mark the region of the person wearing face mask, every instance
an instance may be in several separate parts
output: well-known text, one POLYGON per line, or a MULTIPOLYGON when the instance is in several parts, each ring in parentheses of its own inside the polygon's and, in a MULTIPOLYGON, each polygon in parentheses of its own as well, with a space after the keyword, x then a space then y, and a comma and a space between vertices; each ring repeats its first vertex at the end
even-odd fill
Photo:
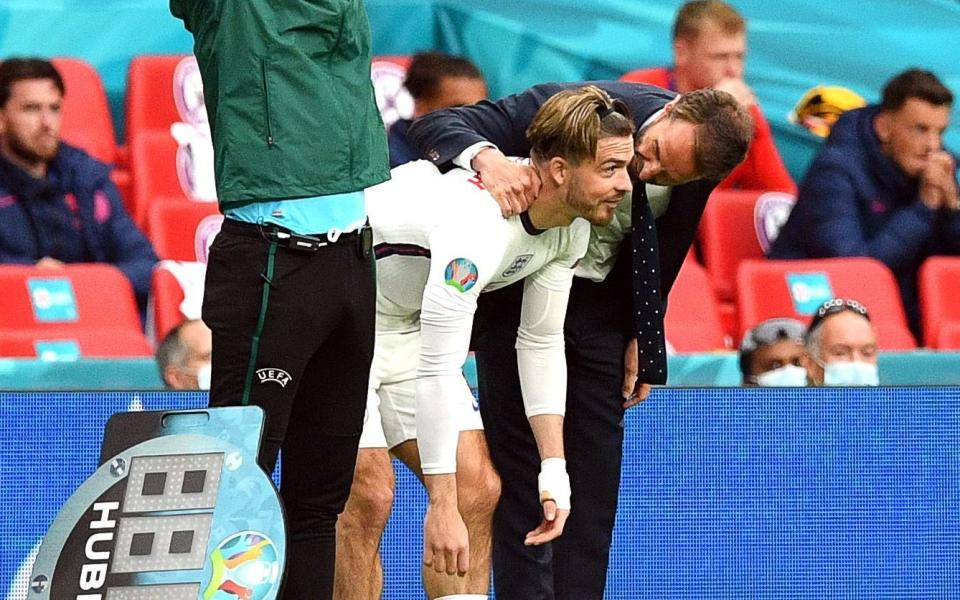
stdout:
POLYGON ((210 390, 212 339, 211 330, 199 319, 184 321, 172 329, 157 348, 156 358, 161 377, 166 387, 171 390, 210 390))
POLYGON ((740 346, 739 362, 744 386, 783 387, 801 387, 807 385, 807 373, 804 363, 806 353, 803 338, 805 326, 798 320, 787 318, 773 318, 764 321, 746 332, 740 346))
POLYGON ((850 299, 834 298, 823 303, 816 312, 804 336, 807 355, 805 362, 809 379, 813 386, 879 386, 877 359, 878 348, 876 333, 867 310, 860 302, 850 299))

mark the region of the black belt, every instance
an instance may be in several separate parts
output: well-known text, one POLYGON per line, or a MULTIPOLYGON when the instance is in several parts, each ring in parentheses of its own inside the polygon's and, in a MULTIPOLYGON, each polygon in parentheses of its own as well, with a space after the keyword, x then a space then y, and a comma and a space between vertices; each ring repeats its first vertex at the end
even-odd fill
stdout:
POLYGON ((361 256, 365 258, 370 256, 372 252, 372 230, 368 223, 357 230, 341 233, 334 238, 325 233, 319 234, 298 234, 280 226, 272 224, 258 224, 239 221, 227 218, 223 222, 221 230, 231 234, 253 237, 276 243, 281 247, 296 251, 313 253, 326 246, 351 243, 356 246, 361 256))

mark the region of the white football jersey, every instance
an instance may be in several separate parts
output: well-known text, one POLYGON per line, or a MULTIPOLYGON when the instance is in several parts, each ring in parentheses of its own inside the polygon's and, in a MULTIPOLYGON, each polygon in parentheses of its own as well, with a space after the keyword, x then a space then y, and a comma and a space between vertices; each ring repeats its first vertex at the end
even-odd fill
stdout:
POLYGON ((394 168, 391 180, 366 190, 367 210, 374 233, 378 286, 378 327, 392 317, 420 315, 420 360, 417 373, 417 435, 425 474, 455 472, 457 428, 449 425, 453 416, 446 414, 445 400, 463 393, 466 383, 462 374, 479 294, 524 279, 524 298, 516 348, 527 415, 564 413, 566 374, 563 346, 563 322, 574 268, 586 251, 590 233, 589 222, 577 218, 571 225, 544 230, 534 230, 526 214, 506 219, 475 173, 456 168, 442 175, 430 161, 419 161, 394 168))

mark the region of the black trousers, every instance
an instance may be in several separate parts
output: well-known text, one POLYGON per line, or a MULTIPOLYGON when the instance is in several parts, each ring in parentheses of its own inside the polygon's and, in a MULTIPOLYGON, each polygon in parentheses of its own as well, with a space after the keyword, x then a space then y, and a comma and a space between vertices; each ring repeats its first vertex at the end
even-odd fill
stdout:
POLYGON ((359 254, 356 234, 342 236, 338 242, 309 253, 280 247, 259 235, 258 227, 227 220, 212 246, 206 276, 203 317, 213 334, 211 406, 250 404, 262 407, 266 413, 265 434, 257 461, 268 474, 274 470, 279 449, 283 449, 281 492, 287 524, 288 561, 283 598, 332 598, 335 555, 335 524, 350 492, 365 407, 370 365, 373 356, 375 316, 375 275, 373 259, 359 254))
POLYGON ((497 597, 504 600, 583 600, 602 599, 618 497, 622 451, 624 410, 622 406, 623 351, 630 336, 623 317, 629 314, 620 301, 630 296, 616 292, 615 286, 575 279, 565 325, 568 384, 564 437, 568 473, 571 479, 572 510, 564 532, 558 540, 538 548, 523 545, 525 534, 542 520, 537 484, 540 461, 535 441, 524 412, 517 368, 511 307, 520 303, 515 298, 503 303, 492 295, 486 307, 481 299, 478 330, 475 339, 481 410, 492 459, 501 476, 502 494, 494 518, 493 565, 497 597))

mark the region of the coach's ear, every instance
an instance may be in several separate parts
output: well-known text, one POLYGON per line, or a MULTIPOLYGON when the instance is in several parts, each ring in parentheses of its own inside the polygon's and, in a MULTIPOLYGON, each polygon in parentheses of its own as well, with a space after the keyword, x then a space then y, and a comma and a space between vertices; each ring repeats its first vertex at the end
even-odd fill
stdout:
POLYGON ((565 159, 561 157, 553 157, 547 164, 547 172, 552 182, 556 187, 560 187, 569 181, 571 169, 570 163, 565 159))

